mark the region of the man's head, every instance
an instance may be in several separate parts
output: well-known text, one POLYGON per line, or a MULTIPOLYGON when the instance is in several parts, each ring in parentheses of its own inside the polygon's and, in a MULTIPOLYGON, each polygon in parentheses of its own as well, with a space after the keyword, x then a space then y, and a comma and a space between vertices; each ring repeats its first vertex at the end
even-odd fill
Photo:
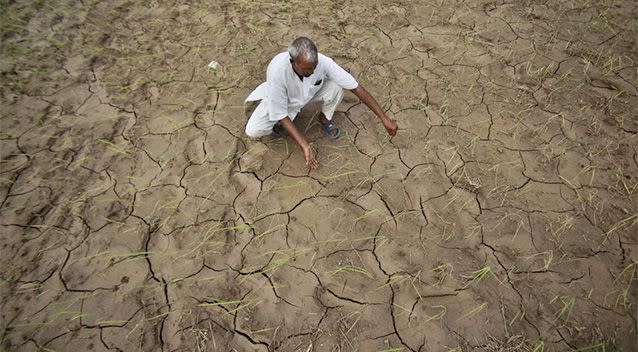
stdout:
POLYGON ((309 77, 313 72, 317 65, 317 49, 315 44, 308 37, 299 37, 292 42, 288 47, 288 51, 291 58, 290 61, 294 71, 299 75, 303 77, 309 77))

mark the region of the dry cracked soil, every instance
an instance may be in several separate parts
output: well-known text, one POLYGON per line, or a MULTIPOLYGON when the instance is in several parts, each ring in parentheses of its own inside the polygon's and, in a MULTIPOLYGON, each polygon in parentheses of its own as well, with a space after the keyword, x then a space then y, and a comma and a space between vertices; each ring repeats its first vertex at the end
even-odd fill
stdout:
POLYGON ((243 0, 215 1, 2 1, 1 122, 0 147, 1 347, 11 351, 636 351, 638 172, 638 53, 638 13, 636 1, 359 0, 270 2, 243 0), (264 78, 268 61, 298 35, 309 36, 372 93, 401 129, 390 139, 374 115, 349 92, 334 117, 344 132, 339 141, 328 141, 313 118, 317 107, 308 107, 295 123, 306 133, 318 157, 320 169, 309 172, 295 143, 288 139, 249 140, 243 133, 249 110, 242 101, 264 78), (221 63, 217 70, 206 67, 212 59, 221 63))

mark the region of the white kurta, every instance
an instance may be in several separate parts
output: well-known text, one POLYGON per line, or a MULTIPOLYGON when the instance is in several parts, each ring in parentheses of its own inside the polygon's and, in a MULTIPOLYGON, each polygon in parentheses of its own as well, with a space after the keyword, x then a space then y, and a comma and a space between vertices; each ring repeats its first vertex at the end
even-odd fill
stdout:
MULTIPOLYGON (((255 89, 245 101, 252 101, 263 100, 253 113, 247 125, 246 133, 251 136, 264 135, 278 121, 286 117, 294 120, 302 107, 312 100, 317 100, 319 94, 324 102, 330 101, 336 107, 339 102, 342 94, 341 89, 355 89, 359 83, 346 71, 327 56, 318 53, 318 62, 313 74, 301 80, 294 71, 290 62, 290 55, 286 52, 282 52, 273 58, 267 68, 267 80, 255 89), (340 93, 337 101, 328 97, 340 93), (336 88, 340 92, 335 92, 336 88)), ((328 108, 324 113, 328 112, 330 116, 326 115, 327 119, 331 119, 335 108, 328 108)))

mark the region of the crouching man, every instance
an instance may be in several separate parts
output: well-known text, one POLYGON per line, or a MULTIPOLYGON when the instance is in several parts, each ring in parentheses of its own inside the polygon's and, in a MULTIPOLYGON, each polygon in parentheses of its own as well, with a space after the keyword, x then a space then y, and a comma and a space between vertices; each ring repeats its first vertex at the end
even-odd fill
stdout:
POLYGON ((343 89, 350 90, 378 116, 390 136, 395 136, 398 125, 386 115, 377 102, 350 74, 328 57, 317 52, 316 45, 307 37, 299 37, 290 44, 287 52, 283 52, 275 56, 268 65, 266 77, 266 81, 256 88, 245 101, 261 101, 250 117, 245 130, 247 135, 254 138, 272 134, 282 136, 286 133, 291 136, 303 151, 306 163, 310 169, 316 169, 318 165, 313 152, 305 138, 295 126, 293 121, 301 109, 309 102, 320 101, 322 106, 319 118, 322 128, 330 140, 339 138, 341 131, 332 120, 333 115, 343 96, 343 89))

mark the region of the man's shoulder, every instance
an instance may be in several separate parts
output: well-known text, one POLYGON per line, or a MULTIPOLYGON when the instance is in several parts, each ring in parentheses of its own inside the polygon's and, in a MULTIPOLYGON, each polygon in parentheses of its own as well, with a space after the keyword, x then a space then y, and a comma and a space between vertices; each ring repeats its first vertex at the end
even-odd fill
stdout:
POLYGON ((287 65, 289 65, 289 55, 286 51, 278 54, 273 57, 268 65, 267 70, 267 74, 271 76, 271 78, 282 77, 286 70, 287 65))
POLYGON ((324 54, 320 53, 318 53, 318 64, 326 69, 331 69, 335 67, 341 67, 333 58, 324 54))
POLYGON ((288 52, 282 52, 274 56, 269 64, 269 66, 283 66, 284 64, 289 62, 289 56, 288 52))
POLYGON ((332 60, 330 57, 322 53, 318 52, 317 54, 318 54, 319 59, 325 59, 323 60, 327 59, 332 60))
POLYGON ((326 55, 321 53, 317 53, 318 59, 318 63, 324 63, 333 61, 334 60, 330 57, 326 55))

